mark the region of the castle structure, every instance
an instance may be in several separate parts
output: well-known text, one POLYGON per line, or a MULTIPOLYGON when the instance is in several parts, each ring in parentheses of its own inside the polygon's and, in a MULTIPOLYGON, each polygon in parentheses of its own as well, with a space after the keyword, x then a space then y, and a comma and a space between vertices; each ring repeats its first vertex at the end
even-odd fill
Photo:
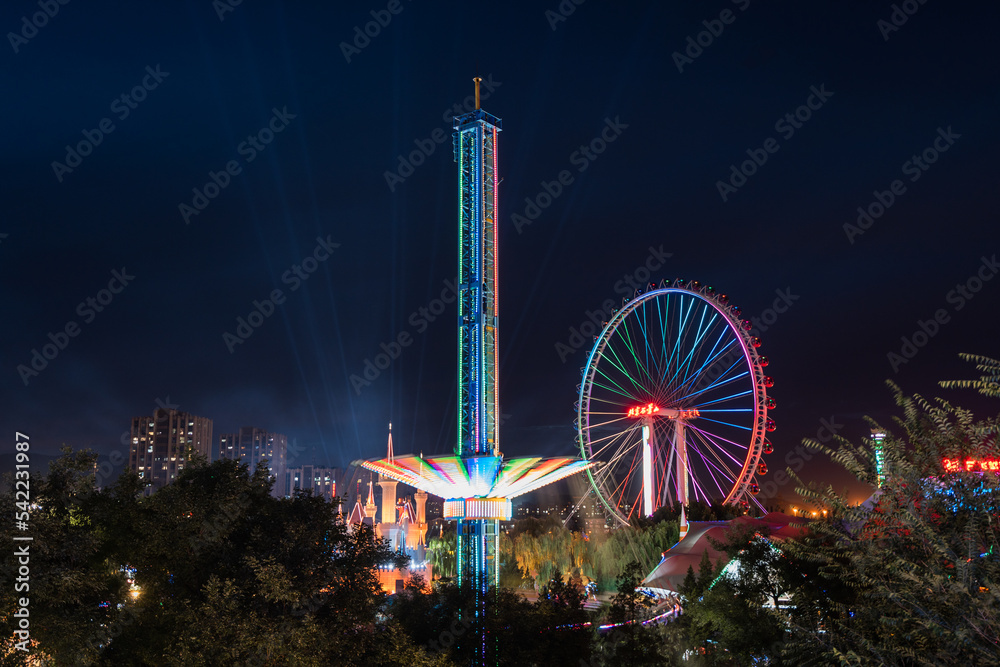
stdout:
MULTIPOLYGON (((405 581, 413 574, 420 574, 428 583, 432 577, 432 569, 426 558, 426 535, 428 527, 426 516, 427 493, 419 489, 412 497, 397 497, 397 481, 380 473, 378 484, 382 490, 380 511, 375 501, 373 480, 369 481, 367 502, 362 506, 359 486, 357 500, 347 520, 349 529, 356 524, 365 523, 373 527, 376 537, 387 540, 392 550, 410 556, 410 567, 401 570, 388 566, 380 571, 380 579, 383 589, 390 593, 401 591, 405 581)), ((387 450, 387 460, 392 461, 394 456, 390 423, 387 450)))

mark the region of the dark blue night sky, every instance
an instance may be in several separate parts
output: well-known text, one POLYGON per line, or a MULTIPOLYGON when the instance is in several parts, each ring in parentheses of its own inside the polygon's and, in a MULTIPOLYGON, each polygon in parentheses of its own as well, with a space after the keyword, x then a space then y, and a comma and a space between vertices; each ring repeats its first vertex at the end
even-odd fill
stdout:
MULTIPOLYGON (((500 273, 502 448, 506 454, 573 454, 573 401, 586 351, 570 334, 608 299, 621 300, 624 282, 655 256, 653 278, 695 278, 728 293, 746 314, 763 314, 784 294, 792 306, 759 329, 775 380, 775 464, 832 416, 850 438, 867 432, 865 413, 887 421, 893 410, 887 377, 910 392, 937 395, 936 380, 973 376, 959 351, 996 356, 1000 283, 997 264, 998 80, 995 37, 998 8, 981 2, 615 2, 290 2, 58 3, 56 15, 25 28, 46 1, 11 0, 0 9, 3 143, 0 153, 2 310, 0 432, 29 432, 35 453, 54 454, 60 443, 111 453, 134 415, 149 414, 161 400, 213 419, 216 434, 249 424, 285 433, 304 449, 303 461, 339 465, 383 454, 387 422, 392 421, 397 452, 445 453, 455 445, 456 306, 433 303, 448 291, 457 268, 457 170, 452 158, 450 117, 472 92, 472 76, 485 78, 483 107, 502 119, 500 273), (400 336, 412 342, 366 386, 350 379, 400 336), (244 339, 224 338, 276 289, 284 300, 244 339), (36 376, 24 371, 51 334, 66 345, 36 376), (941 322, 922 347, 903 351, 904 342, 937 314, 941 322), (564 169, 573 177, 544 209, 528 207, 552 186, 564 169), (387 24, 365 42, 354 30, 378 18, 387 24), (612 139, 600 154, 580 151, 603 133, 612 139), (859 207, 883 214, 856 228, 859 207), (418 167, 400 166, 416 150, 418 167)), ((803 472, 805 478, 841 481, 816 459, 803 472)), ((992 411, 974 395, 956 392, 954 402, 992 411)))

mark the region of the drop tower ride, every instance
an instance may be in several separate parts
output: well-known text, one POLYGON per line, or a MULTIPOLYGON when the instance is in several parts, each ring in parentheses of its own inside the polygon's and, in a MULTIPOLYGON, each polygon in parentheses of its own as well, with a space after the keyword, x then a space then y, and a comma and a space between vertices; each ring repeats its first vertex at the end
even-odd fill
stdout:
MULTIPOLYGON (((497 269, 497 220, 498 204, 497 181, 497 137, 502 128, 500 119, 480 109, 480 77, 475 77, 475 111, 454 117, 454 157, 458 165, 459 191, 459 275, 458 323, 459 329, 458 358, 458 439, 454 453, 468 462, 469 472, 494 474, 502 460, 499 448, 498 348, 497 269)), ((500 519, 510 519, 510 500, 493 499, 482 506, 492 511, 470 511, 469 507, 453 507, 454 517, 458 519, 458 575, 460 586, 467 581, 477 592, 498 581, 497 552, 500 519)))
POLYGON ((475 110, 454 117, 454 158, 458 165, 459 278, 457 306, 458 342, 458 400, 457 439, 453 456, 422 457, 409 455, 362 462, 363 467, 445 499, 442 518, 457 520, 457 572, 459 586, 474 595, 474 608, 465 611, 475 617, 477 640, 475 664, 489 664, 491 651, 483 623, 489 589, 499 585, 499 543, 500 521, 512 518, 511 499, 588 468, 592 464, 575 457, 546 458, 534 457, 504 460, 499 448, 498 310, 498 165, 497 142, 502 120, 480 109, 480 77, 475 78, 475 110))

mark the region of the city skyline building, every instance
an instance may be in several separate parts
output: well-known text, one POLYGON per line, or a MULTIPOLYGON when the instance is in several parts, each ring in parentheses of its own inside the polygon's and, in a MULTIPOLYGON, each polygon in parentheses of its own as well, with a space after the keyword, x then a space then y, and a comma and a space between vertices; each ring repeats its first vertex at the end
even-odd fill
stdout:
POLYGON ((283 486, 285 490, 284 495, 291 496, 296 490, 311 491, 313 495, 325 498, 332 502, 337 496, 337 480, 341 469, 333 467, 316 465, 304 465, 293 468, 288 468, 283 475, 283 486))
POLYGON ((272 492, 276 497, 283 497, 290 494, 286 472, 287 450, 287 436, 256 427, 245 426, 234 432, 220 434, 217 439, 214 460, 230 459, 240 461, 248 466, 250 474, 254 474, 260 462, 267 460, 269 474, 275 480, 272 492))
POLYGON ((195 452, 210 460, 211 456, 213 423, 211 419, 172 409, 156 408, 151 416, 134 417, 131 422, 129 468, 138 474, 145 487, 144 491, 147 495, 174 481, 189 459, 189 452, 195 452))

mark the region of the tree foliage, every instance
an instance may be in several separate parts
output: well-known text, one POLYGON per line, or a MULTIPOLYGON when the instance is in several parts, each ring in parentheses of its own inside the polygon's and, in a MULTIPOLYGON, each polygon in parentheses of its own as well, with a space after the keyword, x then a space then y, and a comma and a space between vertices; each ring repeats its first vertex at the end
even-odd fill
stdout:
MULTIPOLYGON (((829 512, 797 538, 775 541, 756 529, 732 530, 717 547, 740 566, 721 569, 706 559, 683 582, 685 614, 665 628, 642 624, 651 601, 639 589, 642 579, 677 540, 677 523, 667 510, 627 528, 586 534, 566 530, 556 518, 520 520, 500 540, 501 571, 515 584, 530 576, 541 593, 533 603, 506 586, 489 592, 485 617, 469 616, 476 603, 454 585, 410 580, 402 593, 387 599, 378 582, 378 566, 405 563, 365 525, 349 530, 330 503, 307 494, 273 499, 264 469, 253 475, 235 461, 194 462, 171 485, 146 498, 136 475, 125 472, 111 489, 94 490, 94 453, 66 451, 46 475, 31 475, 31 590, 15 592, 16 562, 6 558, 0 568, 0 631, 7 637, 0 664, 27 665, 30 656, 12 649, 15 597, 30 597, 32 657, 52 664, 211 665, 469 665, 485 631, 491 658, 503 665, 741 665, 748 664, 843 665, 901 665, 996 664, 1000 649, 1000 474, 964 462, 1000 459, 1000 417, 978 418, 944 400, 905 395, 890 383, 900 414, 889 429, 871 420, 872 427, 888 434, 880 443, 886 474, 882 487, 863 505, 852 505, 830 487, 800 484, 799 494, 829 512), (584 610, 580 585, 586 575, 617 591, 601 620, 584 610), (602 619, 616 627, 604 636, 594 630, 602 619)), ((831 446, 807 440, 872 488, 879 484, 873 441, 835 437, 831 446)), ((979 380, 942 383, 998 397, 1000 361, 968 356, 984 374, 979 380)), ((447 574, 454 560, 453 534, 431 539, 431 553, 438 571, 447 574)), ((0 495, 0 511, 13 515, 17 504, 12 489, 0 495)), ((722 518, 708 506, 692 510, 690 518, 722 518)))
MULTIPOLYGON (((68 453, 52 464, 49 475, 33 478, 33 497, 38 506, 31 514, 31 634, 54 664, 212 665, 219 664, 358 664, 389 659, 390 644, 377 640, 378 614, 385 603, 376 568, 395 559, 384 541, 376 541, 369 527, 359 526, 352 532, 339 520, 333 504, 307 494, 281 500, 273 498, 264 469, 250 477, 245 466, 229 461, 189 466, 172 484, 145 498, 135 474, 124 473, 112 489, 93 490, 93 453, 68 453), (129 594, 128 578, 134 571, 137 598, 129 594)), ((5 558, 1 602, 8 611, 14 607, 13 572, 5 558)), ((0 631, 11 637, 15 620, 6 613, 0 631)), ((26 659, 21 651, 6 656, 10 665, 26 659)), ((2 495, 0 505, 13 511, 11 494, 2 495)))
MULTIPOLYGON (((868 502, 854 506, 832 488, 801 484, 798 490, 812 505, 827 508, 828 518, 811 523, 801 538, 772 542, 764 535, 731 533, 721 548, 741 565, 722 576, 704 567, 698 575, 690 571, 685 581, 685 614, 667 630, 687 664, 900 665, 997 664, 1000 650, 1000 550, 997 531, 1000 508, 1000 474, 967 470, 964 461, 1000 459, 997 417, 978 420, 970 412, 942 400, 907 395, 889 383, 901 415, 889 429, 869 419, 872 429, 888 434, 880 443, 886 479, 868 502), (943 460, 949 459, 959 472, 945 471, 943 460)), ((858 443, 837 436, 830 447, 811 440, 805 444, 826 454, 875 490, 879 483, 874 440, 864 439, 858 443)), ((987 395, 996 395, 998 361, 969 356, 985 374, 979 381, 941 383, 948 387, 972 387, 987 395)))
POLYGON ((660 627, 645 625, 641 621, 648 619, 648 613, 653 604, 652 600, 639 590, 645 571, 637 561, 631 561, 622 569, 616 581, 616 593, 611 602, 606 619, 611 627, 607 633, 598 639, 595 649, 599 665, 620 665, 634 667, 664 664, 667 653, 660 627))
MULTIPOLYGON (((841 664, 991 664, 1000 656, 1000 547, 996 523, 1000 508, 1000 476, 991 472, 945 472, 942 460, 999 459, 997 417, 977 421, 971 413, 942 399, 927 400, 918 395, 909 397, 889 383, 902 414, 891 431, 872 421, 873 427, 889 434, 881 444, 888 476, 870 502, 854 507, 828 487, 802 489, 809 499, 830 508, 832 520, 817 524, 808 540, 789 545, 794 558, 811 563, 818 576, 804 592, 791 619, 793 629, 788 655, 807 655, 841 664)), ((807 444, 828 453, 861 480, 877 484, 872 441, 854 444, 838 437, 835 447, 827 448, 813 441, 807 444)), ((947 386, 971 386, 988 395, 995 395, 997 361, 980 357, 968 357, 989 374, 978 381, 943 383, 947 386)))
MULTIPOLYGON (((582 625, 589 618, 583 607, 583 596, 576 588, 564 582, 561 573, 555 573, 554 578, 544 585, 537 601, 532 604, 514 590, 504 588, 492 589, 485 596, 485 625, 487 650, 495 664, 517 666, 585 663, 590 657, 591 629, 582 625)), ((412 644, 424 647, 428 654, 457 665, 472 664, 474 654, 484 645, 478 634, 478 622, 469 610, 475 609, 475 601, 453 583, 439 584, 428 591, 421 580, 409 582, 402 593, 394 597, 388 608, 392 620, 410 639, 412 644)))

